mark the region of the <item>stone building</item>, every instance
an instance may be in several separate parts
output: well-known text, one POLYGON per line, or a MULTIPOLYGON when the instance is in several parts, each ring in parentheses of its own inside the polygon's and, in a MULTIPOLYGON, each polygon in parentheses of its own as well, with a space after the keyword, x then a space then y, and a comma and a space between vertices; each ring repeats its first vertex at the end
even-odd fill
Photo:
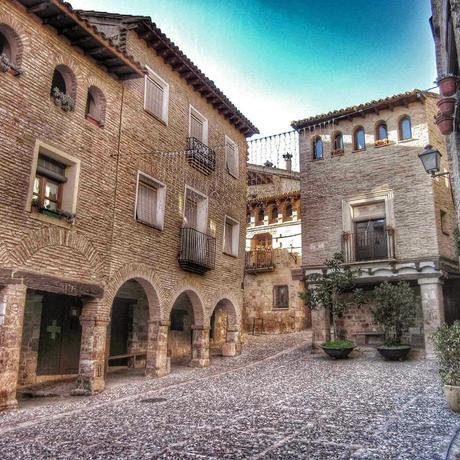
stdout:
POLYGON ((251 333, 282 333, 302 330, 309 325, 309 313, 299 295, 303 290, 303 283, 292 278, 291 270, 299 270, 301 263, 300 181, 300 173, 292 170, 290 154, 286 159, 286 170, 270 166, 248 165, 248 192, 246 242, 246 267, 244 285, 244 322, 245 330, 251 333))
MULTIPOLYGON (((450 74, 460 77, 460 67, 458 57, 460 54, 460 1, 456 0, 431 0, 432 10, 432 16, 430 20, 435 46, 435 50, 438 79, 450 74)), ((456 205, 457 213, 457 221, 460 221, 460 145, 459 122, 459 112, 458 107, 453 114, 454 120, 452 133, 446 137, 448 160, 449 158, 449 169, 451 174, 456 205)), ((459 97, 460 87, 457 82, 457 91, 453 96, 458 101, 459 97)))
POLYGON ((147 17, 77 11, 59 0, 44 1, 20 0, 15 2, 0 0, 0 113, 2 128, 0 135, 0 182, 2 186, 0 244, 0 408, 15 407, 17 387, 64 378, 76 378, 78 394, 90 394, 103 390, 106 373, 111 366, 144 366, 147 376, 163 376, 169 372, 170 362, 183 361, 202 368, 209 365, 209 346, 228 357, 239 352, 243 294, 247 138, 258 131, 227 98, 147 17))
MULTIPOLYGON (((415 344, 424 341, 427 356, 432 356, 431 332, 445 319, 452 320, 459 317, 458 296, 458 260, 454 251, 453 234, 455 224, 454 209, 449 181, 446 176, 433 178, 426 173, 418 157, 428 143, 445 154, 445 143, 433 120, 438 98, 436 94, 414 90, 409 92, 293 122, 292 126, 299 131, 300 147, 302 217, 302 276, 322 271, 325 259, 342 250, 346 261, 358 273, 360 285, 371 287, 383 281, 409 280, 421 300, 417 327, 411 328, 409 339, 415 344)), ((350 338, 372 337, 372 332, 378 332, 368 308, 352 311, 342 318, 341 326, 350 338)), ((316 310, 311 317, 315 343, 324 340, 330 333, 329 316, 316 310)), ((448 165, 446 155, 442 156, 441 168, 445 171, 448 165)))

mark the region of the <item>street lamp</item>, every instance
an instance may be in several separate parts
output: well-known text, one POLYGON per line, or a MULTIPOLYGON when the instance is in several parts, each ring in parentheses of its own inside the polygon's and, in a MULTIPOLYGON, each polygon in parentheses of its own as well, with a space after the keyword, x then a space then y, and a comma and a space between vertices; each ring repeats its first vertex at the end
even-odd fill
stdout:
POLYGON ((426 172, 432 176, 432 177, 436 177, 450 174, 447 172, 443 173, 439 173, 440 169, 440 165, 441 153, 430 145, 427 145, 422 153, 418 155, 421 161, 426 172))

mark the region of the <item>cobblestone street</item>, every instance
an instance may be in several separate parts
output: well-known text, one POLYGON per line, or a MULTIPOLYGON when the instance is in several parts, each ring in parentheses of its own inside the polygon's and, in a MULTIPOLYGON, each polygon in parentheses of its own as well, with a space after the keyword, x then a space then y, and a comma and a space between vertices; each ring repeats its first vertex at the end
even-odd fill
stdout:
POLYGON ((310 354, 307 333, 280 336, 250 337, 242 355, 236 358, 214 358, 210 369, 178 368, 167 378, 152 380, 136 376, 117 382, 111 378, 107 391, 93 398, 61 397, 26 403, 21 409, 0 415, 0 457, 4 459, 35 458, 336 458, 444 458, 449 444, 460 424, 460 418, 447 410, 434 364, 425 361, 385 362, 369 353, 357 353, 352 360, 332 361, 319 354, 310 354))

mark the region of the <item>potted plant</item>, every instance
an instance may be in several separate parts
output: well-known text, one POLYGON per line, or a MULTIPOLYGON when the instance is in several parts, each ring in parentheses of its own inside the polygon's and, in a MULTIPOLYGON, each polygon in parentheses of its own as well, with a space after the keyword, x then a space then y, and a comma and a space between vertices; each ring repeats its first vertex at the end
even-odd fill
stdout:
POLYGON ((355 282, 356 276, 349 266, 344 264, 344 258, 342 252, 337 252, 331 259, 327 259, 325 263, 326 268, 322 275, 315 273, 308 276, 306 281, 313 286, 302 295, 310 309, 326 309, 326 314, 330 313, 332 319, 333 333, 334 339, 322 343, 321 347, 325 353, 334 358, 346 358, 355 349, 355 344, 351 341, 346 339, 344 331, 338 329, 338 320, 352 304, 360 306, 363 302, 362 290, 355 288, 355 282), (343 294, 348 293, 348 298, 343 294))
POLYGON ((415 318, 416 310, 416 298, 413 290, 407 282, 401 281, 396 284, 385 282, 375 288, 374 293, 376 304, 372 311, 375 322, 383 327, 385 338, 385 344, 376 348, 384 358, 390 360, 402 360, 407 358, 411 347, 407 344, 402 344, 402 336, 405 330, 412 326, 415 318))
POLYGON ((440 131, 443 135, 448 135, 452 133, 453 129, 453 123, 454 119, 452 115, 438 113, 435 118, 435 122, 438 127, 440 131))
POLYGON ((437 101, 437 106, 441 114, 447 115, 451 115, 454 113, 456 101, 456 98, 452 97, 446 97, 437 101))
POLYGON ((23 70, 21 69, 12 62, 10 60, 6 54, 2 53, 0 56, 0 70, 3 72, 9 72, 15 76, 17 76, 23 74, 23 70))
POLYGON ((460 412, 460 321, 456 320, 452 325, 443 324, 432 335, 434 344, 435 352, 438 359, 439 367, 439 373, 444 387, 444 391, 447 402, 450 409, 456 412, 460 412))
POLYGON ((56 106, 62 107, 60 108, 66 112, 68 112, 73 111, 75 107, 75 102, 72 97, 66 94, 61 91, 56 87, 54 87, 51 95, 54 102, 56 106))
POLYGON ((440 89, 441 93, 444 97, 449 97, 455 94, 456 90, 457 82, 457 76, 453 74, 448 73, 441 76, 437 79, 437 83, 440 89))

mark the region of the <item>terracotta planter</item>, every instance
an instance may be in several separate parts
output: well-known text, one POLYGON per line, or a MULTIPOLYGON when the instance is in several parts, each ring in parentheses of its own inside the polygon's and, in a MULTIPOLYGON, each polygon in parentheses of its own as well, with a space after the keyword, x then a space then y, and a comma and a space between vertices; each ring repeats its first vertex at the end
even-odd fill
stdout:
POLYGON ((444 385, 444 393, 449 407, 452 411, 456 412, 460 412, 460 386, 458 386, 444 385))
POLYGON ((445 97, 449 97, 455 94, 456 90, 457 82, 457 77, 453 76, 447 76, 438 80, 438 84, 442 95, 445 97))
POLYGON ((453 129, 453 123, 454 119, 453 116, 449 115, 438 114, 436 117, 436 123, 440 131, 443 135, 448 135, 452 133, 453 129))
POLYGON ((437 103, 438 108, 441 114, 446 115, 451 115, 453 114, 455 109, 456 99, 451 97, 447 98, 444 98, 439 100, 437 103))

